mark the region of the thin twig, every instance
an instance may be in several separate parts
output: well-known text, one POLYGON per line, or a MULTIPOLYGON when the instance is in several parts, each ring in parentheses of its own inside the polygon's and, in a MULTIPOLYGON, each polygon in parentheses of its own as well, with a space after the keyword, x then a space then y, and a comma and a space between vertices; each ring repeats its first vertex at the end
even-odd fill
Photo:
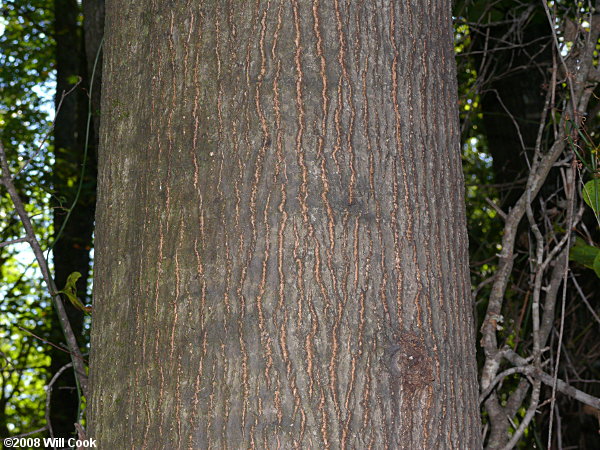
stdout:
POLYGON ((26 237, 22 237, 24 238, 20 238, 8 241, 2 242, 0 244, 0 248, 10 245, 24 242, 28 242, 28 238, 26 237))
POLYGON ((572 280, 573 284, 578 292, 579 295, 585 305, 594 318, 597 324, 600 325, 600 318, 595 311, 588 301, 579 284, 575 276, 570 272, 569 271, 571 282, 572 280))
POLYGON ((532 372, 533 367, 529 366, 515 366, 504 371, 497 375, 489 386, 481 393, 479 398, 479 402, 482 403, 486 398, 494 389, 496 385, 506 377, 518 373, 527 375, 532 372))
POLYGON ((54 375, 48 384, 46 390, 47 388, 45 415, 47 425, 46 425, 49 432, 50 437, 54 438, 53 430, 52 428, 50 414, 50 409, 51 397, 53 386, 62 373, 73 365, 72 363, 68 363, 60 368, 54 375))
POLYGON ((494 202, 488 197, 486 195, 485 199, 486 203, 488 203, 505 222, 507 218, 507 217, 506 213, 494 202))
POLYGON ((77 82, 68 92, 63 91, 61 98, 55 110, 55 115, 50 127, 50 128, 43 137, 35 153, 20 167, 12 178, 15 179, 31 162, 41 151, 44 145, 50 134, 54 130, 56 119, 61 108, 63 102, 65 98, 73 92, 81 82, 82 78, 80 76, 77 82))
POLYGON ((17 439, 29 436, 43 432, 47 430, 47 426, 45 426, 43 427, 26 433, 18 434, 20 435, 11 436, 11 439, 17 439))
MULTIPOLYGON (((584 392, 572 386, 561 379, 557 378, 556 381, 556 389, 560 392, 584 404, 600 410, 600 399, 584 392)), ((529 365, 528 361, 510 349, 506 349, 503 353, 508 361, 518 366, 529 365)), ((555 378, 545 372, 534 370, 528 373, 531 377, 538 379, 545 384, 549 386, 553 386, 555 382, 555 378)))
MULTIPOLYGON (((16 325, 20 330, 31 335, 42 342, 47 344, 61 351, 69 354, 76 357, 80 357, 77 355, 72 354, 69 350, 62 347, 47 340, 46 340, 30 331, 18 325, 16 325)), ((83 362, 86 363, 88 362, 83 358, 82 357, 83 362)))
MULTIPOLYGON (((552 386, 549 421, 548 438, 547 445, 550 449, 552 439, 553 417, 555 402, 555 397, 557 386, 559 364, 560 364, 561 349, 564 332, 564 324, 566 300, 568 273, 569 271, 568 262, 566 261, 564 269, 563 282, 563 288, 561 302, 561 310, 559 331, 558 346, 556 360, 554 371, 554 382, 552 386)), ((567 196, 567 206, 568 204, 566 233, 567 241, 567 248, 570 247, 570 243, 571 231, 573 227, 574 217, 575 189, 575 178, 576 174, 574 165, 573 164, 566 174, 565 192, 567 196)), ((564 257, 568 259, 568 254, 564 257)))
POLYGON ((539 403, 539 400, 541 388, 541 383, 539 380, 535 380, 531 396, 530 404, 526 413, 518 428, 517 428, 509 441, 503 448, 503 450, 509 450, 513 448, 521 438, 534 416, 539 403))

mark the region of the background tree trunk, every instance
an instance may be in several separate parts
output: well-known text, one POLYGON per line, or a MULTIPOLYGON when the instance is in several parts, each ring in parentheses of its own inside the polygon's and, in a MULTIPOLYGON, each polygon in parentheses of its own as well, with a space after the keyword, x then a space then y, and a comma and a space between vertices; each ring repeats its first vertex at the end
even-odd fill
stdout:
MULTIPOLYGON (((493 158, 493 169, 496 183, 508 185, 526 178, 533 156, 545 101, 545 92, 550 81, 550 69, 552 65, 552 47, 551 30, 541 4, 530 23, 517 32, 509 33, 509 26, 495 26, 489 28, 489 35, 477 35, 475 49, 482 52, 476 59, 479 68, 483 57, 488 61, 487 73, 490 78, 483 90, 481 98, 481 109, 484 127, 490 153, 493 158), (521 42, 512 42, 513 34, 520 37, 521 42), (495 52, 486 53, 487 46, 494 46, 495 52), (508 45, 507 41, 515 46, 508 45)), ((514 205, 524 190, 524 181, 520 185, 516 184, 501 197, 501 207, 506 210, 514 205)))
POLYGON ((108 2, 96 246, 97 251, 91 369, 90 434, 101 448, 199 448, 226 447, 293 448, 440 448, 480 448, 480 437, 474 336, 469 285, 450 0, 344 3, 334 0, 260 2, 204 1, 176 5, 170 2, 108 2))
POLYGON ((87 67, 87 71, 90 77, 94 74, 94 83, 91 97, 92 105, 92 121, 95 139, 94 144, 96 149, 99 134, 100 116, 101 86, 102 62, 102 53, 100 50, 102 43, 104 31, 104 26, 105 4, 104 0, 82 0, 82 7, 84 18, 84 22, 83 26, 87 67))
MULTIPOLYGON (((86 67, 86 59, 80 15, 82 11, 76 0, 54 0, 57 86, 55 103, 57 108, 63 94, 71 90, 80 76, 80 84, 73 92, 64 98, 56 117, 54 131, 54 161, 52 177, 53 187, 53 220, 55 244, 53 248, 53 260, 56 285, 62 289, 69 274, 78 270, 82 275, 77 284, 78 294, 83 303, 87 303, 87 288, 90 272, 90 254, 94 224, 95 207, 96 163, 95 151, 98 139, 93 129, 90 129, 87 158, 82 187, 77 203, 73 205, 77 195, 84 159, 88 105, 89 76, 86 67), (70 216, 68 212, 73 204, 70 216)), ((73 437, 75 432, 74 423, 78 420, 79 396, 72 371, 66 371, 57 381, 53 388, 50 409, 50 419, 55 437, 73 437)), ((79 343, 83 346, 87 340, 83 335, 83 313, 72 306, 69 302, 64 302, 68 317, 79 343)), ((51 360, 50 370, 53 375, 72 360, 69 354, 53 348, 50 352, 51 360)), ((64 342, 64 336, 58 318, 54 312, 52 334, 49 341, 59 343, 64 342)))

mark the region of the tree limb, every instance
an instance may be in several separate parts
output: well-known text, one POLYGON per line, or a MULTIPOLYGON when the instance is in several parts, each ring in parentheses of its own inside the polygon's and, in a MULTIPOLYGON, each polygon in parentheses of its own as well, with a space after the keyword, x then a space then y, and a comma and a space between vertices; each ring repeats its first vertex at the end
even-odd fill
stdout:
POLYGON ((65 307, 59 294, 55 294, 58 290, 50 274, 49 268, 27 212, 23 203, 16 189, 12 179, 4 147, 0 141, 0 166, 2 170, 2 174, 0 178, 0 183, 5 186, 10 196, 14 206, 20 218, 26 233, 27 240, 35 256, 46 284, 52 294, 58 317, 67 342, 76 376, 84 396, 88 395, 88 381, 82 355, 73 331, 69 322, 65 307))

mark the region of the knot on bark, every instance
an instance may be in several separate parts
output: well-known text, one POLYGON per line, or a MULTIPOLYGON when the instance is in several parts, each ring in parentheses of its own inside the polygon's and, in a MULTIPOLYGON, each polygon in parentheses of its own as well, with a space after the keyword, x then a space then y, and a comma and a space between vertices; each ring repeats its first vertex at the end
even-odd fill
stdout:
POLYGON ((412 333, 404 332, 399 337, 397 343, 390 348, 388 362, 389 370, 395 381, 411 389, 426 387, 432 383, 434 379, 433 367, 434 363, 428 347, 424 344, 423 339, 412 333))

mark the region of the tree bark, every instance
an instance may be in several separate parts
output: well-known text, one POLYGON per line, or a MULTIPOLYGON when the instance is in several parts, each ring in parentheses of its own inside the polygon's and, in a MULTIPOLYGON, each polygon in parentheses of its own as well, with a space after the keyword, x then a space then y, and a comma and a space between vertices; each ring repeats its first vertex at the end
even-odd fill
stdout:
POLYGON ((342 2, 337 0, 232 2, 206 1, 179 3, 160 1, 106 3, 106 49, 104 67, 91 368, 90 434, 101 448, 479 448, 481 443, 462 178, 460 163, 456 79, 449 1, 342 2))

